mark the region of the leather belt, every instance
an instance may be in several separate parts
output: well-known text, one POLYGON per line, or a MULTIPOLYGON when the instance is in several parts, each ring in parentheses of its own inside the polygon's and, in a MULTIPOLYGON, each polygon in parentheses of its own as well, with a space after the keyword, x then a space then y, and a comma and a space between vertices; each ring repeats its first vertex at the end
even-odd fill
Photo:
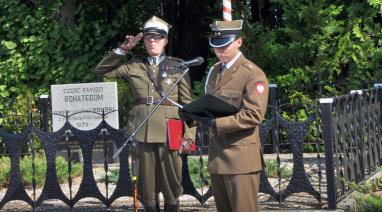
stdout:
MULTIPOLYGON (((159 103, 160 99, 157 99, 152 96, 148 96, 148 97, 137 98, 136 97, 135 102, 136 106, 138 104, 157 105, 159 103)), ((175 106, 174 104, 166 99, 161 103, 161 105, 170 106, 175 106)))

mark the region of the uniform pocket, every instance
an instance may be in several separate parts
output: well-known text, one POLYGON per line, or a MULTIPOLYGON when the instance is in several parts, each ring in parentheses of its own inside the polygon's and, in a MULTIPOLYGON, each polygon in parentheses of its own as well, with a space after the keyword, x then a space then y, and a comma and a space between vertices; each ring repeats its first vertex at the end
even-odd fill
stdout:
POLYGON ((226 140, 224 142, 225 146, 240 146, 252 144, 257 142, 257 136, 255 135, 254 128, 250 128, 252 129, 248 129, 237 132, 236 133, 226 134, 224 139, 226 140))
POLYGON ((228 89, 223 89, 220 94, 224 99, 227 103, 231 104, 239 108, 241 108, 240 107, 242 103, 242 98, 243 96, 241 91, 228 89))
POLYGON ((221 96, 228 98, 237 98, 241 96, 242 94, 242 92, 237 90, 233 90, 225 89, 221 91, 221 96))

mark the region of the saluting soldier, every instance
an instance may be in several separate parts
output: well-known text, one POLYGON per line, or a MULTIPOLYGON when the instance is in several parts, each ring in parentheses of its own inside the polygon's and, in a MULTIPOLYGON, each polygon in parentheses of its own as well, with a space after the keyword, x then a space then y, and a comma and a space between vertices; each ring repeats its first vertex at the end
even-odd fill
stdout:
MULTIPOLYGON (((128 120, 127 133, 131 132, 141 123, 156 104, 158 104, 159 100, 180 76, 183 71, 176 67, 183 61, 179 59, 165 55, 165 47, 168 42, 168 32, 171 26, 160 18, 154 16, 144 23, 144 32, 140 33, 135 36, 127 35, 124 43, 104 57, 96 68, 96 73, 102 75, 121 78, 125 80, 131 88, 135 101, 134 105, 128 116, 128 120), (126 53, 131 51, 142 38, 144 42, 148 56, 144 57, 139 56, 135 56, 127 62, 124 61, 126 53)), ((178 201, 178 197, 182 194, 183 190, 181 183, 182 179, 182 161, 177 151, 173 151, 168 148, 166 121, 169 119, 180 119, 177 104, 186 104, 192 101, 192 92, 189 77, 187 74, 175 88, 169 96, 159 107, 148 121, 136 135, 135 140, 137 142, 138 186, 138 190, 141 196, 145 211, 159 211, 159 204, 156 200, 157 190, 162 192, 164 199, 165 211, 179 211, 178 201)), ((182 153, 189 153, 195 138, 195 129, 191 129, 185 123, 184 127, 183 144, 182 153)))
POLYGON ((212 94, 241 109, 235 114, 229 116, 216 118, 197 117, 191 116, 203 125, 210 127, 209 132, 209 147, 208 170, 211 175, 211 179, 212 189, 218 212, 250 212, 259 211, 258 204, 258 193, 260 181, 260 171, 263 169, 264 165, 259 134, 259 128, 262 123, 266 110, 269 90, 266 76, 262 70, 241 53, 240 48, 244 39, 240 36, 243 22, 242 20, 235 20, 233 21, 216 21, 211 25, 212 33, 209 43, 213 48, 219 62, 212 66, 208 74, 205 86, 206 93, 212 94))

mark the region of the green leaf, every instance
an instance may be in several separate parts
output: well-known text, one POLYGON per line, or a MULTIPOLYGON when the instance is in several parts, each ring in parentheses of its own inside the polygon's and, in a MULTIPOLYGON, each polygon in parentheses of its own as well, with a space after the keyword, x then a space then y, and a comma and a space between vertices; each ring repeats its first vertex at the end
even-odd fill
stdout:
POLYGON ((16 48, 17 46, 17 44, 11 41, 4 41, 3 44, 7 49, 11 50, 16 48))

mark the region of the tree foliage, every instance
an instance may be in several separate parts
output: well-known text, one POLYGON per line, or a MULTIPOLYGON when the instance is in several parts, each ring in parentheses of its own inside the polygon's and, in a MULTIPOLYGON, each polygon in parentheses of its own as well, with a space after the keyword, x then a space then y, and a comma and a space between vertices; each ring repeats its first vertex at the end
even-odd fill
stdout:
POLYGON ((261 24, 257 23, 248 24, 245 35, 247 45, 245 51, 249 58, 258 63, 268 74, 272 82, 277 84, 285 101, 305 102, 323 96, 331 96, 346 93, 353 89, 369 87, 372 82, 377 82, 381 80, 382 51, 381 46, 382 39, 381 30, 381 1, 336 1, 322 0, 294 1, 272 0, 273 11, 269 11, 269 15, 276 15, 276 19, 271 22, 261 24))
MULTIPOLYGON (((137 32, 136 26, 140 26, 145 18, 144 8, 140 8, 138 1, 130 1, 126 4, 100 3, 94 4, 90 1, 75 1, 71 15, 67 16, 62 10, 64 1, 10 1, 0 0, 0 36, 0 97, 9 97, 15 99, 31 94, 38 96, 43 93, 48 93, 51 84, 90 82, 95 80, 94 68, 104 54, 118 43, 127 31, 137 32), (137 9, 134 13, 128 12, 133 6, 137 9)), ((121 84, 121 90, 127 90, 125 86, 121 84)))
MULTIPOLYGON (((24 0, 7 1, 0 0, 0 97, 22 98, 26 93, 37 96, 43 93, 48 93, 51 84, 89 82, 97 80, 93 72, 96 65, 105 53, 118 45, 123 39, 126 33, 139 33, 144 21, 154 14, 165 18, 174 26, 171 32, 168 53, 188 60, 196 56, 203 56, 208 62, 198 69, 191 70, 191 78, 194 82, 196 95, 203 93, 203 78, 207 69, 217 60, 208 45, 209 29, 208 25, 214 20, 221 19, 221 1, 210 0, 152 1, 131 0, 127 1, 80 1, 60 0, 56 1, 24 0)), ((308 0, 304 1, 292 0, 235 0, 233 4, 233 18, 245 20, 243 35, 245 41, 242 50, 246 56, 260 66, 267 74, 271 83, 277 84, 281 100, 299 103, 311 103, 315 98, 346 93, 352 89, 370 87, 371 83, 380 81, 382 77, 381 23, 382 3, 377 0, 358 1, 308 0)), ((118 84, 120 91, 120 108, 124 109, 132 101, 125 97, 126 86, 123 82, 118 84)), ((141 53, 145 50, 141 44, 133 53, 141 53)))

